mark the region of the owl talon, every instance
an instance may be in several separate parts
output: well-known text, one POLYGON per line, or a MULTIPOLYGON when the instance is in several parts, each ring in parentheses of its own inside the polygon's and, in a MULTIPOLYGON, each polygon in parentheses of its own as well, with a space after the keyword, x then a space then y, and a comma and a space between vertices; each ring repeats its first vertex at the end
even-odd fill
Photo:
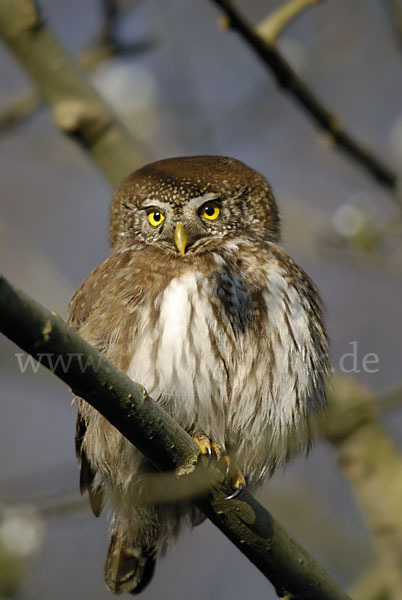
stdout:
POLYGON ((207 455, 210 460, 212 456, 212 447, 213 445, 207 436, 203 434, 199 434, 201 435, 195 436, 193 438, 197 445, 202 455, 207 455))
POLYGON ((228 500, 233 499, 237 497, 244 488, 242 485, 241 487, 237 488, 235 491, 224 499, 228 500))
POLYGON ((210 440, 205 434, 201 434, 193 437, 194 440, 197 444, 202 455, 207 455, 209 459, 215 459, 218 463, 222 458, 222 451, 219 445, 210 441, 210 440))
POLYGON ((232 467, 231 460, 228 454, 223 455, 221 447, 218 444, 211 442, 209 438, 204 434, 199 434, 193 438, 197 444, 202 455, 207 456, 209 461, 214 458, 218 464, 218 467, 224 472, 223 477, 224 482, 231 476, 231 485, 234 492, 225 498, 229 499, 235 498, 246 486, 246 482, 243 475, 236 467, 232 467))
POLYGON ((226 481, 230 473, 231 464, 231 460, 229 456, 227 455, 225 455, 222 459, 222 463, 226 464, 226 468, 224 478, 225 482, 226 481))
POLYGON ((215 460, 220 461, 222 457, 222 451, 219 445, 215 443, 211 443, 211 446, 212 454, 215 459, 215 460))
POLYGON ((209 460, 213 459, 217 462, 219 466, 224 465, 225 472, 224 475, 225 480, 229 477, 231 461, 229 455, 223 455, 222 449, 217 443, 211 442, 209 438, 204 434, 199 434, 193 438, 197 444, 202 455, 206 456, 207 454, 209 460))
POLYGON ((230 495, 225 498, 227 499, 232 499, 238 496, 242 490, 246 487, 246 483, 245 479, 243 475, 240 471, 236 469, 234 473, 232 474, 231 479, 232 487, 235 491, 230 495))

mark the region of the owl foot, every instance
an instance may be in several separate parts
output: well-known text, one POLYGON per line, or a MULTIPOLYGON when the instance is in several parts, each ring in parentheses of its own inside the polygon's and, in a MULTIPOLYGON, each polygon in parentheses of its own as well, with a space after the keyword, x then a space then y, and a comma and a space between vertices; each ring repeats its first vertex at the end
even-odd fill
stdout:
POLYGON ((240 470, 232 465, 230 457, 227 455, 223 455, 222 450, 218 444, 214 443, 204 434, 199 434, 193 438, 200 450, 201 454, 205 456, 207 455, 209 459, 214 459, 219 463, 219 466, 224 466, 225 471, 224 476, 224 480, 226 480, 230 474, 233 493, 226 498, 231 499, 237 496, 246 485, 246 482, 244 477, 240 470))

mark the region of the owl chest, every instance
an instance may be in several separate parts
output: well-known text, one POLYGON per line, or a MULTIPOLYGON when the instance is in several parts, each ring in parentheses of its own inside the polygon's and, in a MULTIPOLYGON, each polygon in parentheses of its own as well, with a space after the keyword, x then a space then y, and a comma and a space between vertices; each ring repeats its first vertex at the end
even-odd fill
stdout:
POLYGON ((267 451, 276 452, 285 439, 281 432, 296 428, 303 424, 310 405, 320 401, 319 385, 313 368, 319 361, 317 350, 312 342, 306 300, 286 278, 279 269, 270 271, 267 286, 261 290, 248 290, 240 276, 221 268, 218 276, 207 277, 192 272, 173 278, 152 303, 148 300, 139 306, 129 351, 132 356, 128 370, 129 377, 143 385, 154 399, 163 405, 175 420, 189 431, 202 430, 223 447, 245 443, 260 444, 267 451))
POLYGON ((198 422, 204 418, 213 419, 223 414, 228 394, 228 385, 227 366, 233 358, 230 346, 227 339, 227 328, 223 326, 225 319, 220 301, 211 282, 206 278, 196 274, 187 274, 173 279, 156 299, 154 306, 140 309, 138 316, 138 326, 133 335, 133 354, 128 373, 131 378, 143 384, 153 398, 162 403, 183 426, 191 426, 191 422, 198 422))

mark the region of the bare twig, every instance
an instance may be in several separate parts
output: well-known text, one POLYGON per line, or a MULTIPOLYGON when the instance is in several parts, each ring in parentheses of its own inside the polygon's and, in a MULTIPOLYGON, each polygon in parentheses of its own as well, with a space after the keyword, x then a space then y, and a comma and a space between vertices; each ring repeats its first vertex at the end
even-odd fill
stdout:
MULTIPOLYGON (((38 515, 44 519, 53 518, 57 518, 83 511, 88 510, 88 504, 87 499, 82 497, 79 493, 72 492, 70 493, 66 493, 54 495, 29 502, 25 501, 23 506, 30 505, 38 515)), ((18 509, 18 505, 13 505, 17 507, 18 509)))
POLYGON ((339 119, 326 108, 312 91, 295 72, 277 49, 266 43, 243 18, 230 0, 213 0, 225 13, 231 27, 241 35, 269 68, 275 76, 279 85, 289 92, 305 109, 317 125, 327 132, 334 144, 340 148, 364 168, 380 183, 391 190, 395 189, 397 181, 397 175, 364 145, 356 141, 344 128, 339 119))
POLYGON ((274 46, 280 36, 289 24, 307 8, 322 1, 323 0, 289 0, 283 4, 269 14, 256 28, 256 33, 269 45, 274 46))
MULTIPOLYGON (((74 393, 83 398, 93 406, 133 443, 161 470, 174 470, 183 474, 194 472, 199 451, 193 439, 171 419, 169 415, 149 397, 145 390, 111 364, 108 360, 70 329, 58 315, 47 310, 13 286, 3 276, 0 280, 0 330, 22 348, 50 368, 49 356, 60 356, 69 363, 58 361, 52 370, 61 379, 69 385, 74 393)), ((244 489, 236 499, 226 499, 231 488, 229 483, 212 488, 209 495, 194 502, 211 520, 253 563, 273 584, 279 596, 295 600, 347 600, 348 596, 337 587, 319 565, 289 535, 257 501, 244 489)))
POLYGON ((392 16, 393 23, 396 35, 402 47, 402 6, 400 0, 386 0, 386 4, 387 3, 392 16))
POLYGON ((37 91, 33 89, 25 93, 17 95, 0 114, 0 134, 9 130, 23 123, 32 116, 38 112, 42 105, 41 99, 37 91))
MULTIPOLYGON (((153 47, 154 41, 123 42, 118 34, 118 28, 123 12, 120 0, 101 0, 103 19, 103 25, 99 34, 97 35, 95 44, 93 46, 96 50, 96 47, 109 49, 109 55, 130 56, 140 53, 153 47)), ((131 9, 139 0, 133 0, 129 3, 131 9)))
POLYGON ((117 24, 120 8, 118 2, 115 0, 101 0, 102 11, 103 15, 104 25, 102 35, 103 39, 108 40, 112 40, 115 36, 115 32, 117 24))

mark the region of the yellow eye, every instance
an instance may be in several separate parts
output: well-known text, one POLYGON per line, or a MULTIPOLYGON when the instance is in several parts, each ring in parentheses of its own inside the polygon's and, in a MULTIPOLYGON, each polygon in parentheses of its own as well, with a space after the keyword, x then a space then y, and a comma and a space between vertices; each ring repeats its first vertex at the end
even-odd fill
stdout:
POLYGON ((207 204, 202 207, 200 212, 201 216, 209 220, 216 220, 219 216, 221 211, 220 210, 219 206, 218 206, 214 204, 207 204))
POLYGON ((162 223, 165 218, 162 212, 158 211, 153 211, 149 213, 148 214, 148 218, 149 222, 153 227, 157 227, 162 223))

